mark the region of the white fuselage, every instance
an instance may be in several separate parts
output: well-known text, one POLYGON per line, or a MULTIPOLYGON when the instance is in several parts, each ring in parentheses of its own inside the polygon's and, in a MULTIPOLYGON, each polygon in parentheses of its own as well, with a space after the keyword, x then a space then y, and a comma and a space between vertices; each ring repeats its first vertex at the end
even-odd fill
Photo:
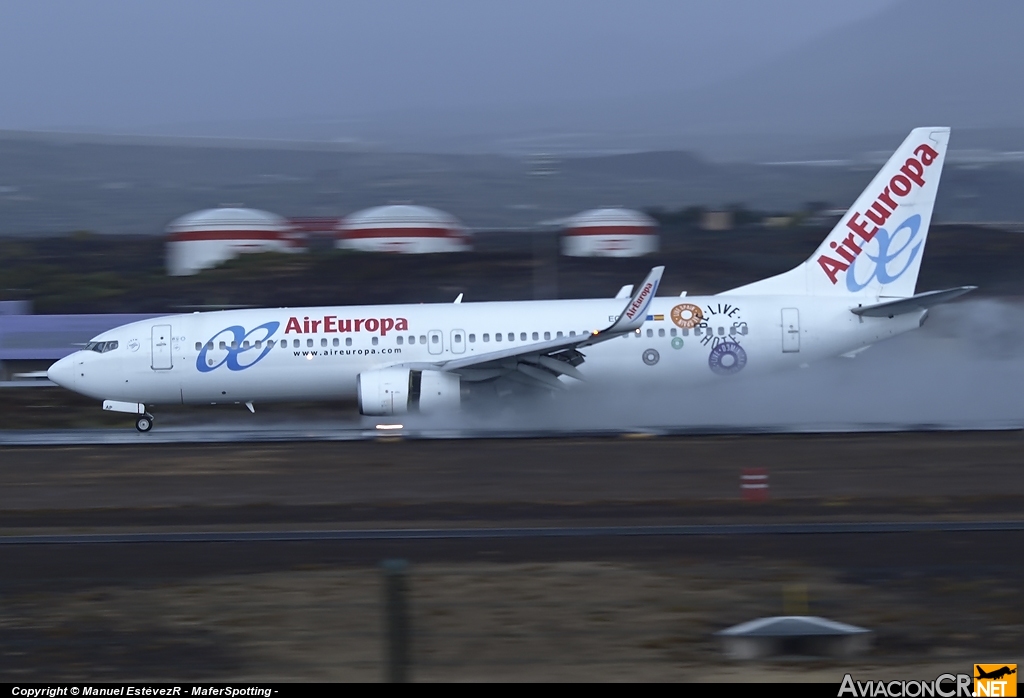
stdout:
MULTIPOLYGON (((355 397, 359 373, 399 364, 429 364, 526 345, 571 334, 585 334, 608 327, 623 309, 622 299, 579 300, 265 309, 223 311, 169 316, 118 327, 95 338, 99 342, 117 342, 116 349, 78 351, 55 364, 49 374, 60 385, 97 399, 136 402, 148 405, 330 400, 355 397)), ((804 296, 724 296, 653 299, 641 330, 581 349, 586 358, 578 370, 591 382, 619 379, 677 385, 736 378, 787 368, 854 351, 919 326, 925 311, 884 318, 860 317, 850 312, 855 299, 804 296)))

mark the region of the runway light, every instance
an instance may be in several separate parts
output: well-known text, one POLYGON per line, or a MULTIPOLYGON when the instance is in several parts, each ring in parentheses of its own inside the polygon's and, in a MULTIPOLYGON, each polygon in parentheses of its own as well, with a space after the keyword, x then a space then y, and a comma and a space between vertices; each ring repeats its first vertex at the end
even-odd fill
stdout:
POLYGON ((400 424, 377 424, 375 429, 382 430, 397 430, 402 429, 404 425, 400 424))

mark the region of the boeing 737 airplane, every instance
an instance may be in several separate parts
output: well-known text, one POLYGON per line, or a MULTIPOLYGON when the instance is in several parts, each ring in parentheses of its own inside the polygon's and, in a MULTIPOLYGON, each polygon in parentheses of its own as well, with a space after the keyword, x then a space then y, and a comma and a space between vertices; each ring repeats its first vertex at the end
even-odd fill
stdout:
POLYGON ((654 267, 635 292, 625 286, 614 299, 460 303, 441 304, 232 310, 169 316, 125 325, 101 334, 82 349, 52 365, 47 374, 54 383, 102 401, 104 410, 134 414, 138 431, 149 432, 154 422, 149 407, 170 404, 244 404, 251 410, 259 402, 356 399, 363 415, 382 416, 458 408, 465 397, 484 392, 500 396, 523 391, 562 390, 576 381, 622 378, 679 385, 783 369, 838 355, 850 354, 921 325, 929 308, 973 290, 969 286, 914 295, 949 136, 949 128, 917 128, 908 137, 807 261, 786 273, 708 297, 657 297, 663 267, 654 267))

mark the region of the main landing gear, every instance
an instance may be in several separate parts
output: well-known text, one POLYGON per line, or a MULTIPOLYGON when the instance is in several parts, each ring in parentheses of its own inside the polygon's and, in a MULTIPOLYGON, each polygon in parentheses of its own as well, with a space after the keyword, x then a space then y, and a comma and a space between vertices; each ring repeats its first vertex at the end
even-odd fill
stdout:
POLYGON ((136 422, 136 428, 139 432, 144 433, 148 432, 152 429, 154 417, 147 413, 139 416, 136 422))

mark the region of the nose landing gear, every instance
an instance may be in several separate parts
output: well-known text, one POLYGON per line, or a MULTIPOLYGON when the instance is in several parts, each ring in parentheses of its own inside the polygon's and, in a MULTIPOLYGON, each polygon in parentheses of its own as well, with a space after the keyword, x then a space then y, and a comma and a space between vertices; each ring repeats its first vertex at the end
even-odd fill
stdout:
POLYGON ((153 424, 153 416, 147 413, 138 417, 136 424, 136 429, 141 433, 149 432, 152 428, 153 424))

